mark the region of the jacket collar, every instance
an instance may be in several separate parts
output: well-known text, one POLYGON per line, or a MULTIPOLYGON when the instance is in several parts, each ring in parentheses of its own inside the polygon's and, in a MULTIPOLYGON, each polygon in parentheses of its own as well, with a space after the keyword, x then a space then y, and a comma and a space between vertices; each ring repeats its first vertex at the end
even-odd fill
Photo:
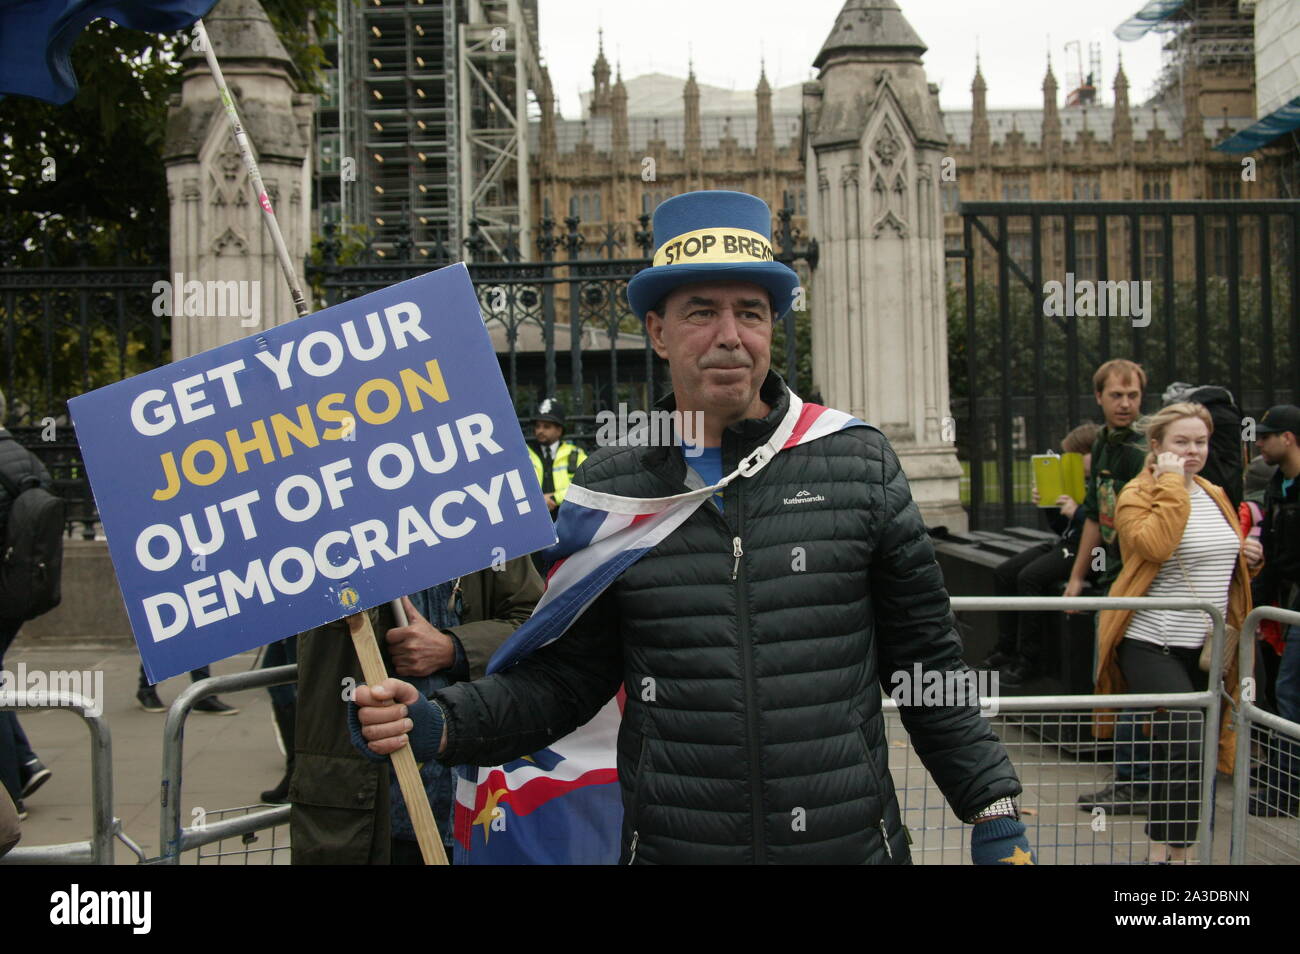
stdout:
MULTIPOLYGON (((1286 478, 1279 466, 1270 479, 1266 492, 1270 496, 1281 501, 1288 501, 1300 499, 1300 475, 1294 480, 1286 493, 1283 492, 1283 482, 1286 478)), ((0 428, 0 436, 4 433, 0 428)))
MULTIPOLYGON (((789 407, 789 390, 781 375, 770 369, 759 391, 760 397, 771 409, 763 418, 746 418, 724 429, 722 448, 725 467, 732 466, 747 454, 766 441, 780 423, 789 407)), ((646 469, 655 471, 675 484, 684 482, 686 467, 685 459, 680 447, 675 444, 670 447, 648 447, 641 455, 646 469)), ((676 411, 676 399, 672 392, 656 403, 655 410, 676 411)))
MULTIPOLYGON (((1222 489, 1199 475, 1193 475, 1193 481, 1224 511, 1225 515, 1230 515, 1236 520, 1236 514, 1222 489)), ((1127 483, 1137 483, 1148 490, 1156 485, 1156 477, 1149 467, 1144 467, 1140 473, 1127 483)))
POLYGON ((1107 444, 1117 445, 1141 443, 1142 436, 1130 425, 1122 428, 1113 428, 1109 425, 1104 425, 1100 435, 1102 441, 1107 444))

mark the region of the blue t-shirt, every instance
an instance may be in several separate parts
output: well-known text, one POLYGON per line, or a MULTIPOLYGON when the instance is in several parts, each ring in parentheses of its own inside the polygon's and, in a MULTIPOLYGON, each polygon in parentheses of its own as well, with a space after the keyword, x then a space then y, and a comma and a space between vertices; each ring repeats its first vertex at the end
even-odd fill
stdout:
MULTIPOLYGON (((697 472, 704 481, 706 486, 716 484, 723 477, 721 446, 717 447, 705 447, 698 456, 686 458, 691 467, 697 472)), ((713 495, 712 499, 719 510, 723 510, 723 494, 718 492, 713 495)), ((687 449, 694 450, 693 446, 687 449)))

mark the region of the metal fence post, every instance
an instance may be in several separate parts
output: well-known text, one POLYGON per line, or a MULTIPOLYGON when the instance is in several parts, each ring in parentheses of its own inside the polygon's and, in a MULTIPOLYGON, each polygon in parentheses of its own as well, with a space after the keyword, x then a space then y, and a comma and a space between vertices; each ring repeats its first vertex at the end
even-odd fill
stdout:
MULTIPOLYGON (((1225 626, 1223 615, 1212 601, 1198 599, 1141 597, 951 597, 952 610, 989 611, 1004 609, 1031 611, 1146 609, 1195 609, 1207 613, 1212 620, 1213 632, 1212 662, 1207 688, 1204 692, 1188 693, 1130 694, 1130 699, 1144 698, 1155 699, 1154 706, 1178 705, 1203 709, 1202 737, 1203 741, 1200 798, 1200 836, 1198 846, 1202 862, 1212 859, 1213 831, 1211 823, 1214 804, 1213 793, 1217 764, 1219 724, 1218 706, 1221 691, 1225 626)), ((1025 697, 1019 700, 1021 706, 1031 702, 1050 708, 1059 707, 1059 700, 1066 700, 1066 705, 1090 708, 1097 706, 1096 699, 1104 697, 1065 696, 1061 697, 1025 697)), ((1123 701, 1125 696, 1112 697, 1123 701)))
POLYGON ((160 864, 179 864, 180 855, 185 849, 205 842, 205 838, 187 838, 181 818, 182 765, 185 722, 194 705, 201 700, 220 693, 226 694, 247 689, 266 687, 296 681, 298 668, 296 664, 282 666, 208 678, 191 684, 175 700, 167 713, 164 729, 160 802, 160 864))
POLYGON ((1225 618, 1214 603, 1199 600, 1197 608, 1209 613, 1212 623, 1212 656, 1207 689, 1213 698, 1206 706, 1203 728, 1203 761, 1201 777, 1201 837, 1200 842, 1201 860, 1205 863, 1212 862, 1212 850, 1214 791, 1217 774, 1220 728, 1219 697, 1226 697, 1230 705, 1233 701, 1223 690, 1225 618))
POLYGON ((92 833, 88 841, 52 845, 16 847, 1 860, 0 864, 80 864, 105 865, 114 863, 113 841, 119 824, 113 813, 113 781, 110 732, 108 724, 102 715, 89 713, 90 705, 83 695, 67 691, 23 693, 0 692, 0 710, 73 709, 86 722, 90 734, 91 754, 91 803, 92 833))
MULTIPOLYGON (((1255 692, 1243 693, 1235 717, 1237 735, 1235 753, 1230 852, 1230 864, 1237 865, 1247 864, 1247 835, 1250 771, 1250 750, 1254 725, 1259 724, 1290 735, 1296 744, 1300 746, 1300 724, 1292 723, 1259 708, 1255 703, 1255 692)), ((1253 680, 1255 652, 1255 631, 1260 620, 1270 620, 1300 626, 1300 612, 1269 606, 1254 607, 1241 626, 1242 637, 1239 644, 1239 669, 1243 679, 1249 675, 1253 680)))

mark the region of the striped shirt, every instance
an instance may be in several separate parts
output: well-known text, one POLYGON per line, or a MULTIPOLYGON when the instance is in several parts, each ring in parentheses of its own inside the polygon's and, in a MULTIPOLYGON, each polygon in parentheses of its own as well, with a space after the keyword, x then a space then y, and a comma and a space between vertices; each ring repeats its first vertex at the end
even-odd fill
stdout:
MULTIPOLYGON (((1162 565, 1145 596, 1196 598, 1211 600, 1226 616, 1229 589, 1241 541, 1212 497, 1195 483, 1190 495, 1191 507, 1186 527, 1174 555, 1162 565)), ((1198 610, 1138 610, 1133 615, 1124 636, 1171 647, 1198 648, 1202 646, 1209 624, 1208 616, 1198 610)))

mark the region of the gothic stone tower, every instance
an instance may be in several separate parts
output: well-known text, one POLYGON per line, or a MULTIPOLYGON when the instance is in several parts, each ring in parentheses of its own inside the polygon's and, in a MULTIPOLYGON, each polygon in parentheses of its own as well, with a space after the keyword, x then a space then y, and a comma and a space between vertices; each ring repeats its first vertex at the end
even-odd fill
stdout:
POLYGON ((893 0, 847 0, 813 65, 821 71, 817 80, 804 85, 805 161, 811 233, 819 238, 822 259, 811 289, 813 376, 827 402, 881 428, 894 444, 926 524, 964 531, 968 523, 959 496, 960 469, 953 442, 955 435, 949 406, 942 213, 937 185, 948 141, 942 127, 936 87, 929 85, 920 58, 926 48, 893 0))

